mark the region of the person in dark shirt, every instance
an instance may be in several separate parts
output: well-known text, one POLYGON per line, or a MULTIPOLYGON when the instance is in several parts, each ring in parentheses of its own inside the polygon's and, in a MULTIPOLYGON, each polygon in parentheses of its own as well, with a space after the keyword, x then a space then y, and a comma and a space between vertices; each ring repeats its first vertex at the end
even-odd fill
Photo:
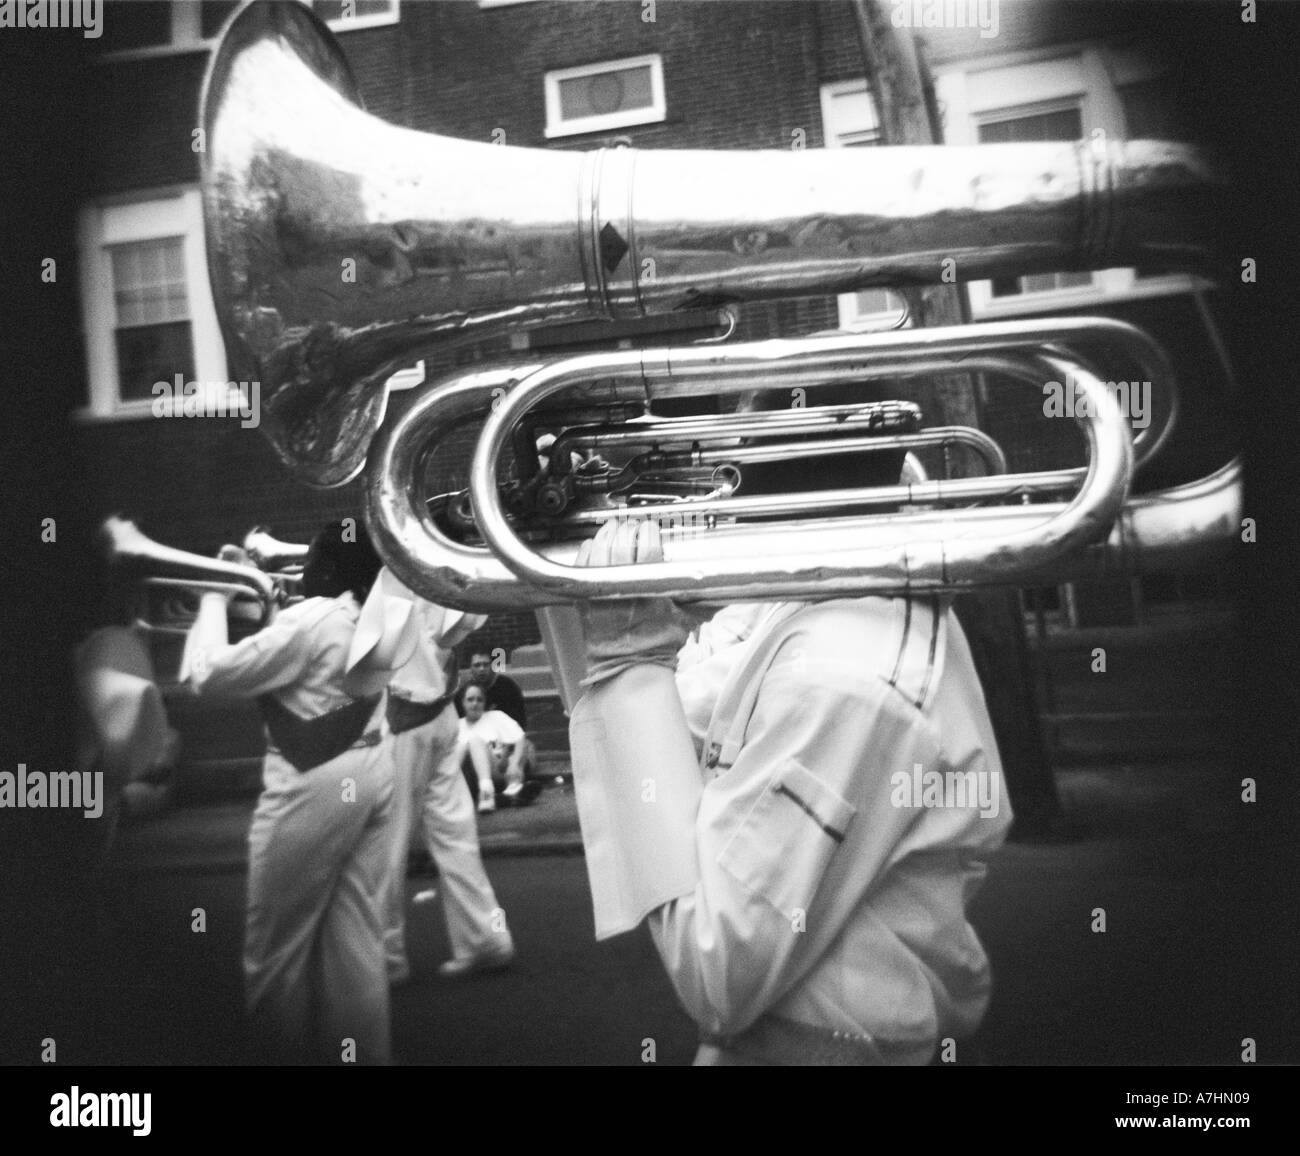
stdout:
MULTIPOLYGON (((514 680, 494 669, 492 656, 486 649, 472 653, 469 681, 460 687, 454 700, 456 709, 462 720, 466 717, 464 698, 469 687, 476 686, 483 690, 486 702, 481 713, 499 711, 510 717, 522 730, 527 731, 527 715, 523 692, 514 680)), ((524 776, 527 781, 526 788, 516 797, 504 796, 503 801, 515 805, 523 805, 531 800, 539 783, 537 778, 539 767, 533 742, 525 734, 522 761, 524 776)), ((481 810, 494 809, 485 798, 480 797, 479 775, 467 757, 462 768, 477 808, 481 810)))
POLYGON ((526 731, 527 719, 524 695, 518 684, 507 676, 494 670, 491 655, 484 651, 473 653, 471 660, 470 680, 456 692, 455 704, 458 715, 463 718, 465 714, 463 699, 466 688, 472 683, 483 688, 487 701, 485 710, 499 710, 508 715, 526 731))

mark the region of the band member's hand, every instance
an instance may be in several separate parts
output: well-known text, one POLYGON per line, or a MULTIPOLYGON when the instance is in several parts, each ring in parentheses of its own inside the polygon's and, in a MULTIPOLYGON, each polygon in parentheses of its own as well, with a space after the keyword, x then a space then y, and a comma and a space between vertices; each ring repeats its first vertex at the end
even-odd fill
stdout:
POLYGON ((242 546, 231 544, 225 544, 219 550, 217 556, 219 560, 245 566, 252 567, 256 565, 249 554, 242 546))
MULTIPOLYGON (((677 654, 689 635, 690 623, 669 598, 651 598, 592 600, 579 605, 585 634, 588 671, 581 685, 589 687, 610 679, 632 665, 648 663, 675 668, 677 654)), ((627 565, 664 559, 658 525, 647 518, 633 523, 606 523, 592 540, 583 543, 576 564, 583 566, 627 565)))

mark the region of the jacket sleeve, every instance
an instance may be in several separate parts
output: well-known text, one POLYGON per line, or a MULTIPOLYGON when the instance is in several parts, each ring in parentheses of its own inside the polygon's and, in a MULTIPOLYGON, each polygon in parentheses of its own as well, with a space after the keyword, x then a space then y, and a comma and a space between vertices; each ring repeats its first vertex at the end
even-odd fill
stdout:
POLYGON ((197 617, 187 638, 181 676, 196 694, 253 697, 296 682, 309 664, 311 657, 310 635, 292 609, 282 614, 272 623, 257 633, 234 645, 227 643, 225 596, 204 597, 197 617))
POLYGON ((890 787, 894 773, 917 762, 935 766, 940 748, 928 724, 913 707, 882 682, 833 686, 806 672, 796 679, 788 667, 768 671, 737 758, 704 787, 695 825, 695 856, 700 872, 695 887, 652 913, 649 926, 679 999, 703 1030, 724 1035, 741 1032, 791 990, 835 941, 855 909, 900 854, 917 812, 891 804, 890 787))

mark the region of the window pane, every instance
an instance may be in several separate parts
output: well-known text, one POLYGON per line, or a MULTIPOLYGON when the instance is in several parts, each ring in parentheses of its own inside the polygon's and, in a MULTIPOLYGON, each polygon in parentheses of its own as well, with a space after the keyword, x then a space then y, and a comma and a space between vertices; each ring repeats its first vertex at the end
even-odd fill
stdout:
POLYGON ((1055 141, 1074 141, 1083 137, 1080 107, 1070 108, 983 123, 979 125, 979 139, 981 143, 1021 143, 1055 141))
POLYGON ((194 380, 194 369, 191 330, 188 320, 176 323, 119 329, 116 334, 120 397, 124 400, 153 399, 152 386, 162 380, 172 385, 176 374, 181 374, 184 381, 194 380))
POLYGON ((651 107, 653 102, 650 66, 640 66, 633 68, 617 69, 559 81, 559 90, 562 121, 651 107))
POLYGON ((114 246, 110 249, 118 327, 137 326, 186 319, 189 315, 182 241, 179 237, 114 246))
POLYGON ((878 135, 879 123, 869 91, 863 90, 837 94, 831 98, 829 110, 831 122, 827 129, 844 143, 850 138, 862 134, 878 135))
POLYGON ((859 316, 874 314, 898 314, 903 308, 901 299, 894 296, 888 289, 870 289, 856 292, 856 311, 859 316))
MULTIPOLYGON (((1072 107, 982 123, 978 126, 980 143, 1029 143, 1055 141, 1076 141, 1083 136, 1081 108, 1072 107)), ((1088 272, 1034 274, 1022 278, 1004 277, 992 280, 992 296, 996 298, 1017 296, 1023 293, 1044 292, 1092 284, 1092 275, 1088 272)))

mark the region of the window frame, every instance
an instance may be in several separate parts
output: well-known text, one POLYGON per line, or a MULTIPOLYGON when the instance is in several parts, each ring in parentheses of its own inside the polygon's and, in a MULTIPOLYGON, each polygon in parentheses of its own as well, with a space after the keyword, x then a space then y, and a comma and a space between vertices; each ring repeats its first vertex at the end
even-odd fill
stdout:
MULTIPOLYGON (((1158 77, 1159 69, 1135 51, 1092 43, 1075 43, 950 62, 934 69, 935 87, 943 118, 947 145, 976 145, 980 124, 1048 110, 1072 100, 1078 101, 1084 138, 1099 130, 1116 140, 1129 139, 1118 86, 1158 77)), ((1189 274, 1168 274, 1139 279, 1133 267, 1092 270, 1092 285, 1022 292, 1013 296, 993 297, 991 279, 966 282, 972 320, 990 320, 1187 293, 1211 287, 1209 280, 1189 274)))
MULTIPOLYGON (((824 146, 829 149, 852 147, 875 147, 880 135, 880 122, 868 84, 864 78, 822 84, 820 91, 820 100, 824 146), (876 141, 846 143, 845 139, 850 133, 836 130, 835 100, 861 93, 866 96, 872 119, 875 123, 876 141)), ((856 292, 836 295, 839 328, 847 330, 869 332, 910 326, 906 303, 900 299, 900 308, 866 313, 859 311, 856 292)), ((881 287, 890 297, 898 297, 894 291, 881 287)))
POLYGON ((658 123, 666 121, 666 100, 662 54, 652 53, 591 63, 585 65, 547 71, 544 78, 546 121, 545 136, 548 140, 658 123), (560 85, 563 81, 649 65, 650 70, 652 103, 649 107, 563 120, 561 116, 560 85))
POLYGON ((197 185, 184 185, 95 201, 82 207, 78 221, 78 239, 82 326, 88 396, 86 405, 74 415, 80 420, 133 420, 153 417, 154 398, 124 399, 121 395, 116 339, 117 319, 111 249, 127 244, 181 237, 195 381, 229 381, 226 355, 208 278, 201 195, 197 185))

